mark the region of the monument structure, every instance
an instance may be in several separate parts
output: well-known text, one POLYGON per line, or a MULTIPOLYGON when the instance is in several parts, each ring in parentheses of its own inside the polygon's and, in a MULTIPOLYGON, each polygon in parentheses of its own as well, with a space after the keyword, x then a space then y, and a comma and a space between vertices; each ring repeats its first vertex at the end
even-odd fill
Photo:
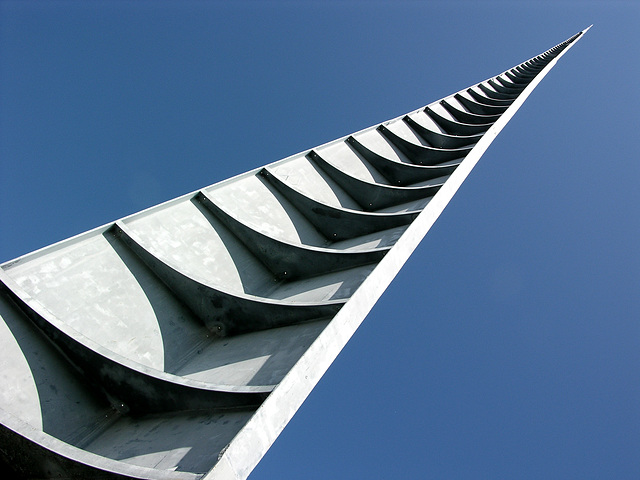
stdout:
POLYGON ((0 267, 0 464, 0 469, 16 478, 43 478, 221 480, 246 478, 278 436, 456 192, 488 146, 557 61, 587 30, 496 76, 402 116, 191 193, 8 262, 0 267))

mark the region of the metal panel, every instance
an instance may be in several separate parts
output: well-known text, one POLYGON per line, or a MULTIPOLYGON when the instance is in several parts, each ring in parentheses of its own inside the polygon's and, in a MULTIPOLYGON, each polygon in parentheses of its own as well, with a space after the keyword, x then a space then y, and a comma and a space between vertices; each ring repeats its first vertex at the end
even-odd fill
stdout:
POLYGON ((152 208, 2 265, 0 273, 0 336, 3 388, 0 398, 0 463, 16 478, 203 479, 245 479, 305 399, 466 178, 489 145, 560 56, 587 30, 500 75, 415 111, 152 208))

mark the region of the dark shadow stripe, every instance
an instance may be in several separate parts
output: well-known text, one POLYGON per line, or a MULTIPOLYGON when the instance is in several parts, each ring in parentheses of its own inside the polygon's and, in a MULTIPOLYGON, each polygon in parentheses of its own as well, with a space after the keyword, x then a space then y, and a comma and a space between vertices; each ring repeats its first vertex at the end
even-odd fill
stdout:
POLYGON ((308 158, 313 161, 331 177, 336 183, 349 192, 352 197, 360 204, 365 211, 373 211, 388 207, 426 198, 433 196, 443 184, 422 186, 418 187, 400 187, 370 183, 361 180, 346 174, 319 156, 314 150, 308 154, 308 158))
POLYGON ((319 202, 305 195, 288 185, 263 167, 259 174, 287 199, 322 233, 328 238, 337 241, 354 238, 376 232, 406 225, 412 222, 418 215, 419 211, 397 213, 373 213, 356 211, 333 207, 319 202))
MULTIPOLYGON (((446 175, 451 174, 460 163, 458 162, 452 164, 431 166, 411 164, 392 160, 377 154, 366 147, 351 135, 346 140, 356 151, 395 185, 404 186, 426 180, 437 178, 446 175)), ((471 138, 474 142, 481 137, 462 137, 465 140, 471 138)), ((409 117, 404 117, 411 127, 411 122, 416 123, 409 117)), ((446 137, 456 139, 460 137, 446 136, 446 137)))
POLYGON ((490 128, 491 124, 479 125, 472 125, 451 120, 439 114, 427 106, 424 111, 446 132, 452 135, 468 136, 472 135, 483 134, 490 128))
POLYGON ((268 393, 234 393, 198 388, 179 382, 180 377, 172 376, 173 381, 148 374, 123 364, 92 349, 83 342, 84 336, 71 330, 65 333, 55 326, 55 322, 48 319, 51 314, 35 310, 3 281, 0 288, 20 309, 49 339, 85 377, 90 384, 107 392, 110 397, 124 404, 129 411, 141 413, 161 412, 203 408, 224 410, 229 408, 256 407, 265 399, 268 393))
POLYGON ((495 90, 490 89, 482 83, 476 86, 481 90, 483 94, 490 98, 498 100, 507 100, 512 102, 518 95, 512 95, 508 94, 500 93, 495 90))
POLYGON ((454 95, 454 98, 468 110, 472 113, 479 115, 495 115, 500 116, 503 112, 507 110, 508 106, 495 106, 479 103, 472 100, 464 96, 459 93, 454 95))
POLYGON ((380 125, 377 130, 382 134, 401 151, 410 160, 417 165, 432 166, 445 162, 464 158, 473 147, 467 146, 451 149, 419 145, 404 139, 383 125, 380 125))
POLYGON ((486 96, 482 95, 475 90, 471 88, 467 89, 467 91, 472 97, 475 101, 481 104, 486 104, 486 105, 502 107, 506 107, 510 106, 513 102, 513 100, 496 99, 486 96))
POLYGON ((378 262, 382 259, 390 247, 381 248, 362 251, 354 251, 332 250, 329 245, 325 248, 292 244, 276 239, 257 231, 241 222, 212 201, 207 195, 200 191, 196 196, 196 200, 208 209, 231 231, 243 242, 250 251, 272 271, 276 278, 289 281, 352 268, 378 262))
POLYGON ((480 115, 472 113, 462 111, 458 109, 445 100, 441 100, 441 105, 457 120, 463 123, 471 124, 476 125, 485 125, 492 124, 500 118, 500 114, 488 115, 480 115))
POLYGON ((345 302, 345 300, 309 303, 296 303, 229 293, 197 281, 180 272, 159 259, 135 241, 119 222, 116 232, 127 246, 133 250, 168 287, 180 299, 200 318, 211 331, 220 336, 230 335, 260 330, 334 316, 345 302))

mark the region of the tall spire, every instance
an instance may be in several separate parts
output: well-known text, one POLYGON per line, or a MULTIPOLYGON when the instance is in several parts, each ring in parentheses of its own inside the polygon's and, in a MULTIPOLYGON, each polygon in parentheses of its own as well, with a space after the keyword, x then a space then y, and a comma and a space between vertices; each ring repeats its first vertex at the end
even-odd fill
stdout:
POLYGON ((588 28, 547 51, 496 76, 409 113, 127 217, 1 265, 0 275, 0 336, 5 384, 0 400, 0 461, 19 478, 73 476, 80 478, 205 479, 245 479, 278 436, 462 184, 491 142, 549 70, 588 28))

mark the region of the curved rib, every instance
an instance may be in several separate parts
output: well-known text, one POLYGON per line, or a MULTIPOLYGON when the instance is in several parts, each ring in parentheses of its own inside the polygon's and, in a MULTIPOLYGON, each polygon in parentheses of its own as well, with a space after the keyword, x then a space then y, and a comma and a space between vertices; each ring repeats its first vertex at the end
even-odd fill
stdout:
POLYGON ((475 125, 463 123, 448 119, 436 112, 427 105, 424 110, 438 125, 450 134, 455 135, 467 136, 479 134, 484 134, 492 124, 475 125))
POLYGON ((321 157, 313 150, 307 156, 312 160, 338 184, 350 194, 362 207, 366 211, 370 211, 382 209, 390 206, 397 205, 432 196, 439 190, 443 183, 414 187, 400 187, 370 183, 347 175, 321 157))
POLYGON ((301 302, 287 301, 236 293, 229 293, 191 278, 157 257, 140 245, 122 222, 116 222, 115 229, 123 241, 205 324, 212 332, 220 336, 232 335, 294 324, 335 315, 347 300, 328 300, 320 302, 301 302))
MULTIPOLYGON (((0 342, 3 352, 3 388, 0 394, 4 399, 0 408, 0 435, 4 462, 10 459, 10 464, 3 466, 21 478, 94 478, 114 480, 129 478, 153 480, 196 480, 215 463, 215 455, 204 455, 197 458, 185 458, 179 453, 185 449, 196 449, 202 440, 216 439, 207 445, 207 453, 220 451, 233 437, 239 428, 233 426, 234 418, 247 420, 256 408, 218 412, 207 410, 180 412, 147 413, 133 410, 119 398, 109 397, 104 392, 98 376, 85 377, 63 352, 30 320, 19 306, 23 302, 4 287, 0 285, 0 342), (18 355, 9 355, 16 350, 22 352, 18 355), (34 384, 36 393, 29 386, 34 384)), ((133 387, 141 387, 133 376, 131 382, 133 387)), ((164 392, 157 398, 162 402, 164 392)))
POLYGON ((380 261, 390 248, 389 246, 365 250, 354 250, 348 251, 288 243, 271 237, 249 227, 217 205, 204 193, 200 191, 195 198, 208 209, 234 233, 274 274, 277 279, 293 280, 351 268, 380 261))
POLYGON ((482 83, 481 83, 476 86, 481 90, 482 90, 483 94, 490 98, 497 100, 507 100, 512 102, 518 95, 499 93, 498 91, 490 89, 482 83))
POLYGON ((496 99, 481 94, 476 91, 472 88, 466 90, 474 100, 482 104, 490 105, 491 106, 506 107, 510 106, 513 102, 513 100, 496 99))
POLYGON ((419 145, 409 141, 399 136, 384 125, 380 125, 377 129, 382 134, 408 157, 412 161, 418 165, 431 166, 453 160, 457 160, 462 158, 474 147, 468 146, 459 148, 449 149, 419 145))
POLYGON ((517 71, 517 74, 533 79, 539 72, 539 70, 529 67, 524 64, 518 66, 513 69, 517 71))
POLYGON ((520 93, 522 89, 516 89, 504 86, 502 83, 498 83, 495 79, 490 79, 486 81, 495 91, 501 94, 509 96, 515 99, 520 93))
MULTIPOLYGON (((437 132, 425 127, 419 123, 413 118, 408 115, 402 118, 417 135, 430 144, 437 148, 452 149, 461 148, 475 144, 482 136, 482 134, 464 136, 456 135, 451 135, 441 132, 437 132)), ((428 115, 425 111, 423 115, 428 115)), ((436 125, 438 124, 433 120, 436 125)), ((437 166, 431 166, 435 168, 437 166)))
POLYGON ((258 173, 264 178, 286 198, 301 211, 310 222, 328 238, 338 241, 358 237, 376 232, 410 224, 416 218, 420 211, 416 211, 397 213, 386 213, 366 212, 334 207, 321 203, 305 195, 281 180, 275 175, 264 168, 258 173))
MULTIPOLYGON (((432 166, 403 163, 389 159, 378 154, 369 149, 362 144, 353 136, 349 136, 346 140, 351 146, 371 164, 393 183, 397 185, 403 186, 425 180, 428 180, 451 174, 460 163, 460 162, 444 165, 436 165, 432 166)), ((407 115, 404 120, 420 135, 418 128, 425 129, 407 115)), ((460 138, 446 135, 446 137, 453 138, 460 138)), ((472 138, 476 141, 476 137, 463 137, 466 138, 472 138)))
MULTIPOLYGON (((22 290, 67 326, 110 351, 133 362, 158 371, 200 381, 212 386, 267 386, 277 384, 280 380, 278 373, 288 359, 276 360, 278 345, 287 342, 288 355, 293 361, 294 352, 301 352, 302 343, 294 340, 313 327, 309 324, 278 328, 278 342, 260 340, 270 336, 269 331, 222 340, 213 339, 211 333, 203 324, 131 250, 112 234, 101 230, 60 250, 43 255, 35 262, 25 262, 8 268, 6 272, 22 290), (240 358, 230 354, 238 344, 251 342, 250 354, 240 358)), ((259 297, 273 290, 275 283, 273 275, 248 251, 213 216, 199 218, 195 215, 185 215, 184 204, 193 212, 198 212, 190 200, 186 198, 165 208, 136 215, 123 220, 145 245, 162 258, 180 258, 180 268, 195 278, 205 279, 208 284, 225 285, 224 290, 249 293, 259 297), (206 228, 193 227, 207 227, 221 236, 224 243, 212 242, 206 228), (216 222, 209 225, 205 218, 216 222), (173 221, 177 228, 170 228, 173 221)))
POLYGON ((544 67, 539 60, 531 60, 529 61, 524 63, 523 66, 530 71, 535 72, 540 72, 544 67))
MULTIPOLYGON (((3 440, 3 452, 11 461, 11 468, 26 478, 93 478, 103 480, 141 479, 148 480, 197 480, 203 477, 201 473, 156 468, 134 464, 119 459, 117 455, 112 458, 86 450, 83 444, 76 445, 68 443, 48 433, 35 429, 31 425, 16 418, 0 409, 0 436, 3 440)), ((105 431, 97 433, 98 438, 103 433, 109 436, 111 424, 105 431)), ((169 457, 173 452, 169 450, 163 455, 169 457)), ((161 452, 156 460, 156 464, 163 456, 161 452)), ((112 420, 114 426, 118 426, 118 420, 112 420)), ((174 449, 179 449, 181 445, 173 445, 174 449)), ((87 428, 96 427, 96 425, 87 425, 87 428)), ((154 445, 149 440, 147 444, 154 445)), ((163 448, 167 448, 166 441, 163 448)))
POLYGON ((538 72, 534 72, 525 70, 522 66, 518 66, 513 68, 512 68, 509 73, 515 77, 515 78, 524 79, 530 82, 532 80, 537 76, 538 72))
POLYGON ((478 125, 486 125, 493 124, 499 117, 500 119, 500 114, 486 115, 481 115, 462 111, 456 108, 450 103, 445 100, 441 100, 441 105, 457 120, 464 123, 478 125))
POLYGON ((531 80, 531 77, 527 76, 514 74, 514 73, 510 71, 506 71, 504 74, 509 80, 515 84, 517 84, 525 86, 529 84, 531 80))
POLYGON ((130 411, 143 413, 208 408, 220 409, 257 407, 274 387, 214 385, 159 371, 137 363, 118 355, 70 327, 56 317, 38 302, 34 300, 4 273, 0 273, 0 292, 8 297, 33 324, 50 339, 83 374, 91 382, 97 381, 108 394, 124 404, 130 411))
POLYGON ((479 103, 468 98, 460 93, 454 95, 455 99, 468 110, 472 113, 479 115, 499 115, 503 113, 509 106, 495 106, 479 103))
POLYGON ((517 93, 521 92, 525 87, 526 89, 526 84, 516 84, 507 80, 505 80, 502 76, 498 75, 500 76, 495 77, 498 82, 509 91, 514 92, 512 93, 517 93))
POLYGON ((537 75, 538 72, 539 74, 539 70, 537 69, 532 68, 527 62, 523 62, 523 63, 513 68, 525 74, 532 75, 537 75))

